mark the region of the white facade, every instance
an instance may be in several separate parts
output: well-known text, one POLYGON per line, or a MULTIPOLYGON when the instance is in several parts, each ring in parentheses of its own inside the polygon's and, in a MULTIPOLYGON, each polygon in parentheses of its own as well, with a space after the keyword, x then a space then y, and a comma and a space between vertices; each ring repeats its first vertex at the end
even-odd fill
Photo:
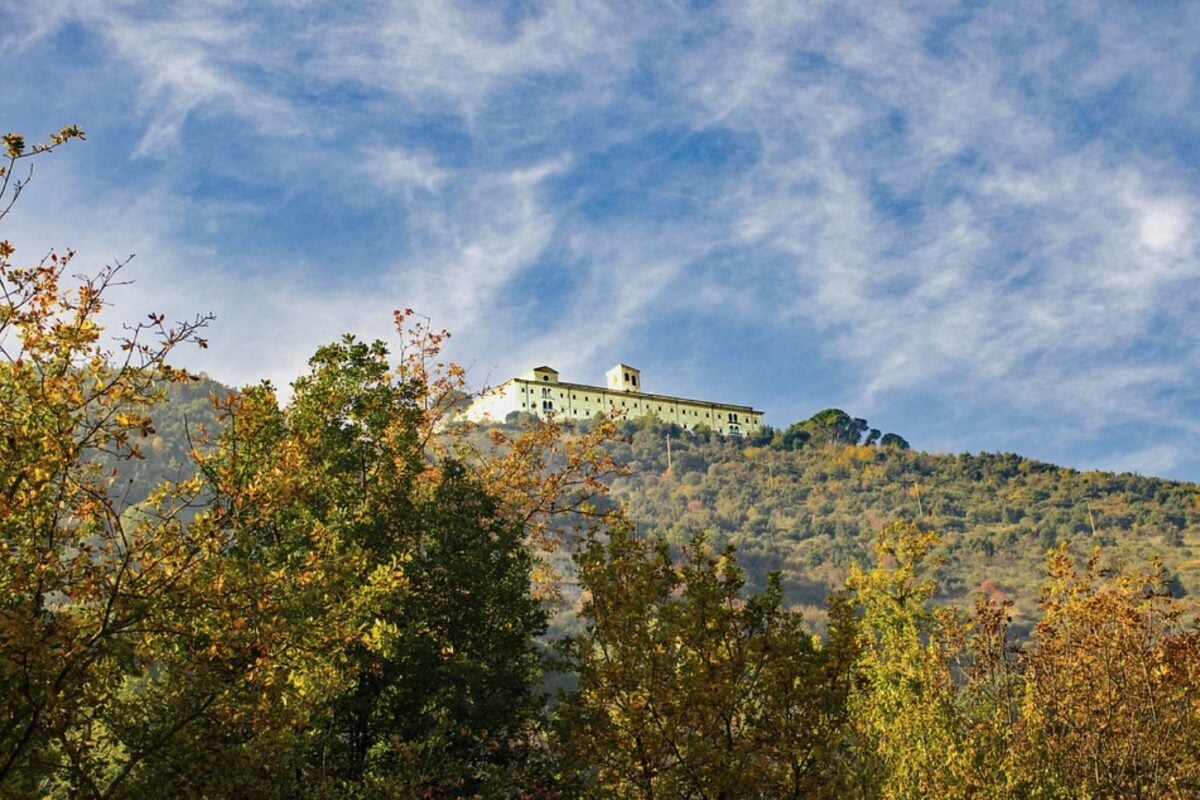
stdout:
POLYGON ((748 406, 712 402, 642 392, 640 371, 625 364, 618 364, 606 373, 606 386, 599 386, 562 382, 557 371, 547 366, 537 367, 492 389, 474 400, 465 411, 466 418, 478 422, 503 422, 513 412, 529 413, 544 418, 553 415, 560 419, 585 419, 603 413, 635 420, 648 415, 690 430, 703 425, 723 435, 738 437, 762 428, 762 413, 748 406))

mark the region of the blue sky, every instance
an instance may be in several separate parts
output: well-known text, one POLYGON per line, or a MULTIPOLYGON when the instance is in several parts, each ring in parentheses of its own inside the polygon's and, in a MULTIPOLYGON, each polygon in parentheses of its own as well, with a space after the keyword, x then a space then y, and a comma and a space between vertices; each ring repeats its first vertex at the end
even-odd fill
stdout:
POLYGON ((778 427, 835 405, 933 451, 1009 450, 1071 466, 1200 479, 1200 4, 1183 3, 589 2, 96 2, 0 4, 6 87, 0 99, 0 127, 35 138, 70 122, 84 126, 89 139, 38 163, 35 180, 3 232, 30 259, 50 247, 73 247, 93 267, 136 252, 116 312, 217 313, 209 350, 186 361, 226 382, 291 381, 315 347, 346 332, 388 337, 391 309, 412 306, 453 332, 451 353, 481 386, 546 362, 574 381, 596 381, 618 360, 641 367, 648 390, 754 404, 778 427))

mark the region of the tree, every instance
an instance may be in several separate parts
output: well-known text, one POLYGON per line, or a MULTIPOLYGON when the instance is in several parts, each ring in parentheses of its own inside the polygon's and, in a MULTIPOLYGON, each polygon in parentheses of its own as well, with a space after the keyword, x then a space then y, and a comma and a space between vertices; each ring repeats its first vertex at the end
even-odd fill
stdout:
POLYGON ((367 781, 385 797, 400 792, 437 792, 439 796, 495 796, 512 790, 530 777, 521 770, 538 755, 535 741, 542 700, 536 690, 543 662, 533 638, 545 632, 546 612, 529 592, 533 557, 524 545, 521 524, 497 516, 498 504, 460 464, 451 462, 443 466, 443 475, 432 495, 418 511, 425 522, 406 570, 411 590, 400 605, 387 610, 380 622, 394 627, 393 641, 372 659, 364 653, 359 662, 372 665, 366 685, 360 685, 339 712, 367 710, 367 781))
POLYGON ((879 440, 879 446, 886 448, 892 448, 900 450, 906 450, 910 449, 909 443, 902 437, 894 433, 885 433, 879 440))
POLYGON ((605 797, 800 797, 837 795, 828 770, 847 689, 841 679, 848 641, 839 625, 823 650, 804 630, 799 616, 784 610, 777 576, 771 579, 765 593, 743 598, 744 577, 729 548, 715 555, 697 538, 684 564, 675 567, 664 542, 642 542, 618 527, 606 543, 593 537, 579 558, 580 581, 588 596, 583 612, 588 621, 586 632, 569 643, 566 650, 578 673, 578 689, 565 699, 560 709, 560 728, 568 760, 577 773, 593 777, 584 788, 605 797))
POLYGON ((795 450, 800 448, 810 440, 812 434, 806 427, 804 423, 795 423, 791 425, 780 434, 778 442, 780 447, 785 450, 795 450))
POLYGON ((1017 750, 1011 770, 1047 796, 1146 797, 1193 797, 1200 793, 1200 768, 1195 757, 1200 737, 1200 632, 1179 627, 1181 610, 1166 587, 1167 576, 1157 564, 1146 570, 1127 571, 1103 566, 1097 549, 1080 569, 1064 546, 1047 556, 1047 581, 1041 598, 1042 616, 1034 631, 1034 645, 1023 657, 1025 685, 1017 750))
MULTIPOLYGON (((405 359, 393 368, 385 345, 346 338, 315 353, 309 373, 295 382, 292 403, 282 408, 268 385, 249 389, 224 401, 225 427, 215 450, 202 461, 213 511, 200 522, 225 531, 228 541, 223 591, 253 601, 240 612, 248 622, 246 639, 232 644, 225 658, 247 663, 239 703, 229 710, 246 724, 234 726, 214 721, 208 745, 229 772, 232 764, 259 782, 242 781, 238 794, 272 796, 281 791, 327 796, 433 792, 438 796, 475 796, 492 782, 509 780, 528 755, 539 704, 535 689, 541 663, 532 639, 544 629, 545 613, 529 593, 532 565, 521 520, 503 514, 497 501, 451 452, 452 444, 430 444, 440 405, 438 379, 405 359)), ((425 361, 437 345, 425 337, 410 356, 425 361)))
POLYGON ((936 582, 921 573, 938 536, 908 523, 896 523, 881 530, 875 542, 876 566, 868 571, 855 566, 847 580, 848 600, 858 612, 858 657, 854 664, 854 688, 849 699, 851 742, 846 769, 855 794, 862 797, 900 798, 1006 796, 1003 768, 1012 719, 1015 673, 1005 655, 1004 610, 982 603, 972 621, 953 608, 931 608, 936 582))
MULTIPOLYGON (((184 519, 198 486, 193 482, 159 487, 138 509, 130 506, 105 465, 141 457, 141 442, 154 431, 146 410, 162 397, 163 381, 189 381, 190 375, 169 365, 168 358, 180 344, 205 344, 199 335, 207 316, 169 326, 160 314, 130 328, 115 350, 105 347, 99 317, 124 263, 66 281, 73 254, 51 254, 34 267, 18 268, 11 261, 16 248, 0 241, 0 549, 0 787, 6 795, 65 795, 106 798, 122 790, 134 770, 172 744, 213 701, 209 691, 180 696, 164 676, 196 666, 204 657, 186 646, 161 648, 158 633, 195 610, 197 586, 215 544, 208 532, 186 530, 184 519)), ((48 152, 84 133, 72 125, 30 150, 15 133, 3 137, 9 163, 0 170, 0 219, 4 218, 29 180, 13 175, 18 160, 48 152)))
POLYGON ((803 428, 809 431, 814 439, 830 444, 851 445, 857 444, 868 427, 867 420, 859 418, 852 418, 845 412, 839 409, 829 408, 819 412, 802 424, 803 428))

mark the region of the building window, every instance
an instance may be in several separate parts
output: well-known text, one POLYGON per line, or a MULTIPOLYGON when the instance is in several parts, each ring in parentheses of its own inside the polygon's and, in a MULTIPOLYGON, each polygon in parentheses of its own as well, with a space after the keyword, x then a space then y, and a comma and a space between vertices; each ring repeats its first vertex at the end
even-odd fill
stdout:
POLYGON ((552 401, 548 400, 543 400, 542 407, 543 411, 553 411, 553 406, 552 401))
POLYGON ((548 382, 550 380, 549 379, 548 375, 543 375, 542 378, 544 382, 548 382))

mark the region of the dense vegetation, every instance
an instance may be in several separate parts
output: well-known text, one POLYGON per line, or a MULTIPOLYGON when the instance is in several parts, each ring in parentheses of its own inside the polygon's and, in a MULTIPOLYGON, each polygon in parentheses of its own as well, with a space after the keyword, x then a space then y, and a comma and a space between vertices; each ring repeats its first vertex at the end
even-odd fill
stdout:
MULTIPOLYGON (((829 591, 842 585, 852 565, 868 558, 874 535, 888 523, 909 519, 942 535, 934 552, 939 599, 969 606, 978 592, 1015 599, 1019 625, 1027 629, 1036 610, 1039 577, 1046 552, 1063 543, 1084 554, 1098 544, 1112 557, 1133 565, 1160 558, 1176 596, 1193 598, 1200 590, 1200 488, 1193 484, 1127 474, 1080 472, 1026 459, 1014 454, 942 455, 914 451, 900 446, 869 445, 819 436, 789 443, 786 432, 767 432, 752 440, 728 440, 645 422, 625 424, 624 441, 616 446, 616 458, 630 465, 629 473, 614 482, 613 493, 642 530, 657 532, 678 547, 702 531, 718 544, 733 543, 755 586, 763 586, 768 570, 781 570, 787 599, 817 612, 829 591), (666 438, 671 437, 670 465, 666 438)), ((812 419, 792 428, 820 429, 812 419)))
MULTIPOLYGON (((1181 623, 1187 579, 1154 564, 1121 563, 1142 548, 1187 551, 1195 531, 1195 487, 1120 476, 1081 476, 1009 457, 928 457, 834 409, 761 441, 725 442, 650 425, 602 421, 583 431, 550 422, 481 431, 444 424, 462 393, 462 370, 438 361, 442 336, 397 311, 400 352, 349 337, 318 350, 285 404, 269 384, 219 392, 169 363, 178 347, 203 343, 204 316, 173 325, 154 314, 109 348, 99 321, 122 264, 68 281, 70 254, 18 268, 6 240, 0 261, 0 796, 64 798, 404 798, 1197 797, 1200 787, 1200 632, 1181 623), (1015 647, 1005 591, 948 577, 1001 557, 970 546, 975 537, 1007 535, 1024 524, 1043 562, 1018 552, 1011 568, 1041 590, 1027 605, 1028 637, 1015 647), (570 589, 556 567, 572 552, 581 623, 549 653, 542 638, 551 612, 570 589), (830 585, 820 637, 800 599, 814 601, 830 585), (553 699, 541 694, 548 668, 570 679, 553 699), (970 610, 934 600, 972 598, 970 610)), ((5 177, 35 149, 8 135, 5 177)), ((72 127, 55 136, 43 152, 82 134, 72 127)))

